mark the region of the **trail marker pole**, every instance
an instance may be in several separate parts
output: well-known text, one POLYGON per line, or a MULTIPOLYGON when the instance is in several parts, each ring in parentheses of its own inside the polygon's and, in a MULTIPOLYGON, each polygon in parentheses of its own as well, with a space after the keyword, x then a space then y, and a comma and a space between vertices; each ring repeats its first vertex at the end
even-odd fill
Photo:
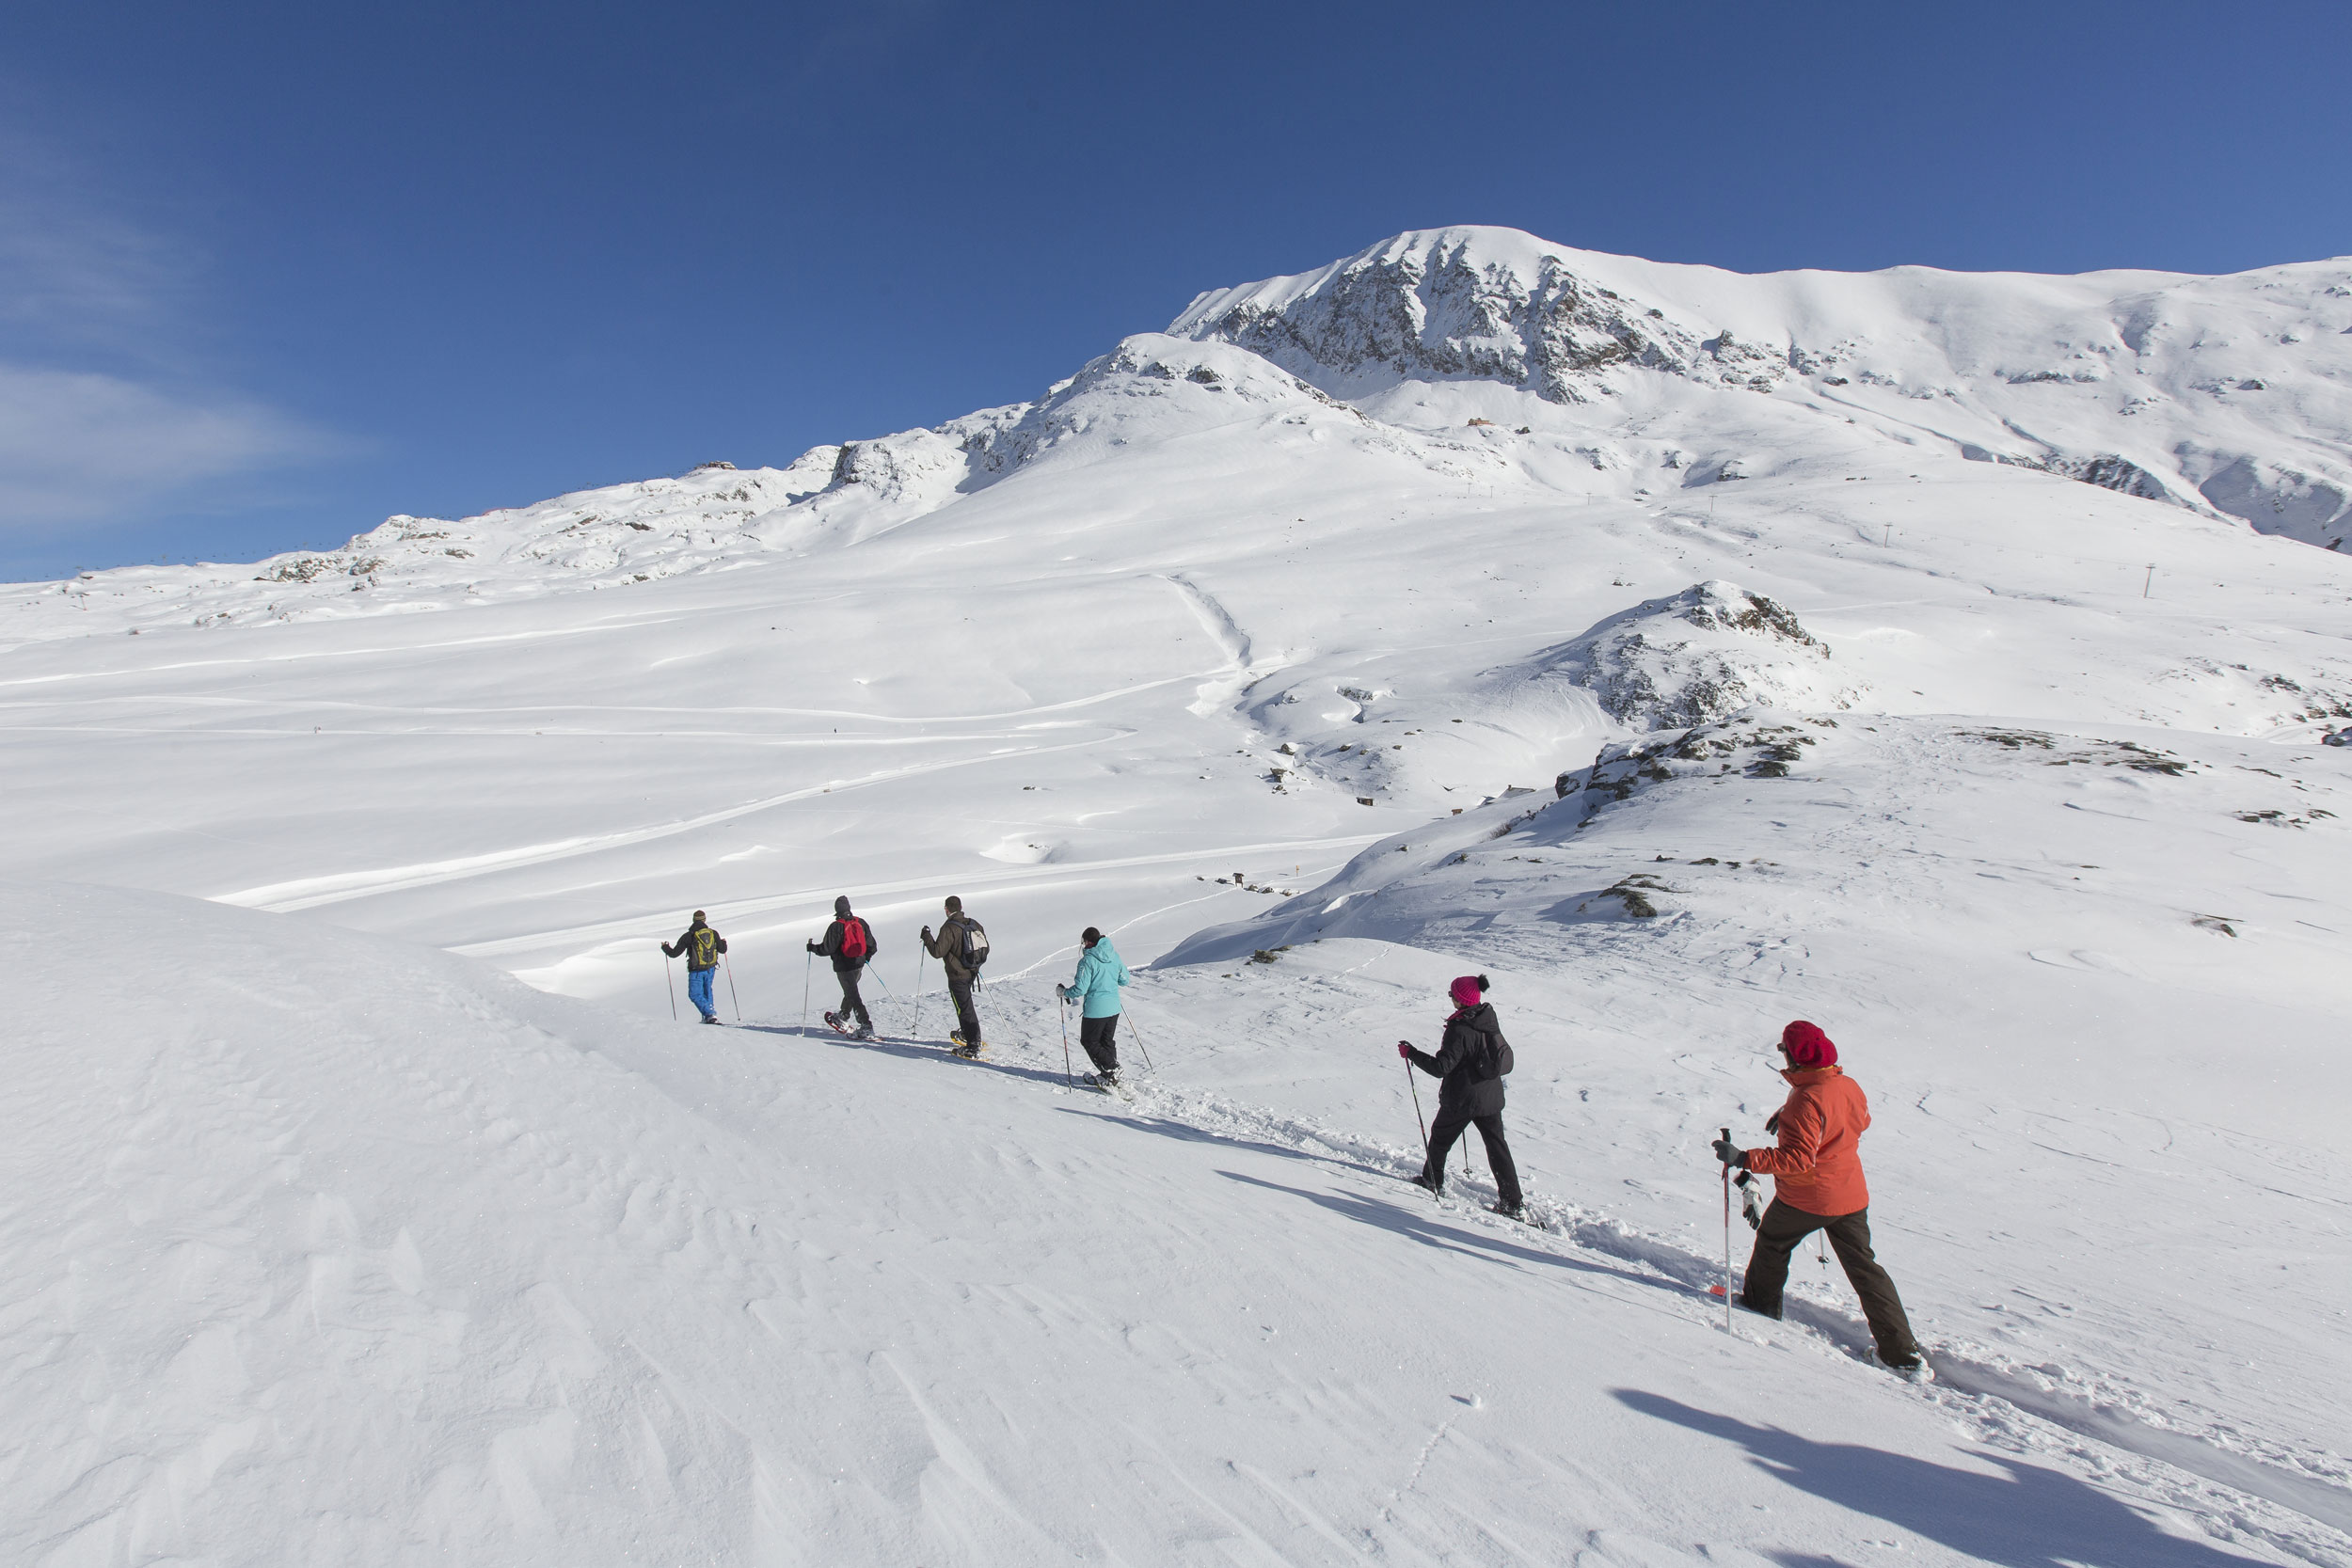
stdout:
POLYGON ((725 965, 729 983, 730 994, 739 1026, 742 1021, 739 994, 732 977, 731 958, 723 954, 723 961, 725 965))
POLYGON ((677 1020, 677 1011, 675 984, 675 977, 670 957, 665 946, 663 952, 665 966, 665 979, 667 979, 674 1022, 677 1020))

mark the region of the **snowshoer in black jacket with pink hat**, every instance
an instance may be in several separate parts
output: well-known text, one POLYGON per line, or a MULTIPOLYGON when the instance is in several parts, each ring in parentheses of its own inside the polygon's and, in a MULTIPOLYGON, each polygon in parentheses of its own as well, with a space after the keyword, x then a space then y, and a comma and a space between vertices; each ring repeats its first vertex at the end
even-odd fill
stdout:
POLYGON ((1486 976, 1456 977, 1449 990, 1456 1008, 1447 1019, 1439 1050, 1434 1056, 1399 1040, 1399 1053, 1415 1067, 1441 1080, 1438 1114, 1430 1128, 1423 1169, 1414 1180, 1433 1193, 1441 1192, 1446 1157, 1465 1129, 1475 1124, 1486 1146, 1500 1196, 1494 1211, 1514 1217, 1523 1216, 1523 1200, 1501 1117, 1505 1103, 1503 1078, 1514 1063, 1492 1006, 1483 1001, 1486 976))

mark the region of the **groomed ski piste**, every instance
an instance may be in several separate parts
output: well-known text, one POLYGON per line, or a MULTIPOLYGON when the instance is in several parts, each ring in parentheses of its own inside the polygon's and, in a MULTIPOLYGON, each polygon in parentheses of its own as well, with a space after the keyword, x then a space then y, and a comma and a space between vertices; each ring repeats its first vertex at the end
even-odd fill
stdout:
POLYGON ((32 1563, 729 1562, 2352 1564, 2345 1106, 2352 747, 2352 565, 2331 550, 2352 442, 2352 263, 2216 278, 1745 277, 1575 252, 1504 230, 1408 234, 1322 273, 1214 294, 1031 404, 758 470, 709 469, 456 523, 396 518, 377 543, 239 568, 143 568, 0 592, 0 697, 12 808, 0 831, 0 989, 10 1016, 0 1238, 0 1560, 32 1563), (1871 1100, 1872 1228, 1938 1376, 1915 1386, 1877 1367, 1843 1276, 1800 1252, 1786 1323, 1724 1322, 1717 1127, 1753 1147, 1784 1092, 1769 1048, 1791 1018, 1820 1022, 1871 1100), (1534 1224, 1497 1217, 1481 1149, 1429 1198, 1397 1038, 1434 1048, 1452 976, 1481 972, 1518 1056, 1506 1116, 1534 1224), (1069 1082, 1056 996, 1091 923, 1135 965, 1117 1098, 1069 1082), (913 938, 952 892, 990 928, 985 1058, 946 1054, 947 1000, 913 938), (874 925, 870 1043, 824 1026, 838 993, 802 952, 841 893, 874 925), (718 1030, 673 1019, 660 952, 700 907, 731 942, 718 1030))

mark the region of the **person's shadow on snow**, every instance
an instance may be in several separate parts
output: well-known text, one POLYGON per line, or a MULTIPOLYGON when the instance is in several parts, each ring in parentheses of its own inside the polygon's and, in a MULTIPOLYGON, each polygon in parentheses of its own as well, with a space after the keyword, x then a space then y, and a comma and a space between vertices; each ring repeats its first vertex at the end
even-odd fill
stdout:
MULTIPOLYGON (((2239 1568, 2260 1560, 2163 1533, 2149 1517, 2108 1493, 2064 1472, 1989 1455, 1983 1457, 2007 1474, 1991 1476, 1854 1444, 1820 1443, 1780 1429, 1709 1413, 1649 1392, 1620 1388, 1611 1392, 1629 1409, 1745 1447, 1758 1466, 1792 1486, 1860 1513, 1868 1514, 1942 1544, 1965 1557, 2010 1568, 2239 1568)), ((1770 1554, 1787 1568, 1811 1568, 1833 1560, 1813 1555, 1770 1554)))

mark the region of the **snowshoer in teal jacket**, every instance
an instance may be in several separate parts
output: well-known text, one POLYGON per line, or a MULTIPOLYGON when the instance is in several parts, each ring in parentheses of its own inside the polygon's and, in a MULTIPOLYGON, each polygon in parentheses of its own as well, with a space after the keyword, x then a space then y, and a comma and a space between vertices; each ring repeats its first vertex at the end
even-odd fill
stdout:
POLYGON ((1123 1008, 1119 991, 1135 978, 1108 939, 1089 926, 1081 937, 1084 949, 1071 983, 1057 990, 1063 1002, 1082 1002, 1081 1043, 1097 1070, 1097 1082, 1107 1087, 1118 1083, 1118 1065, 1114 1036, 1123 1008))

